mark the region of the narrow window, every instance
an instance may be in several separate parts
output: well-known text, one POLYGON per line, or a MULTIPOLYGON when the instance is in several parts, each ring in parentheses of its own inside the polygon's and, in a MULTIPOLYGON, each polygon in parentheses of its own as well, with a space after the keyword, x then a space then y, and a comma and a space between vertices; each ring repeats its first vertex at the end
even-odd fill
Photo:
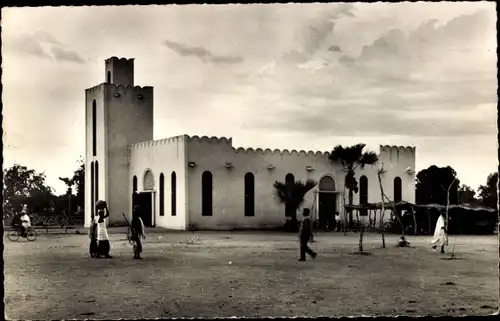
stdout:
POLYGON ((95 214, 95 198, 94 191, 95 187, 94 166, 94 162, 91 162, 90 183, 91 193, 90 191, 91 201, 91 215, 94 216, 95 214))
MULTIPOLYGON (((359 205, 364 205, 368 204, 368 181, 367 177, 363 175, 363 176, 360 177, 360 188, 359 186, 360 192, 360 200, 359 205)), ((360 210, 360 215, 363 216, 367 216, 368 214, 368 209, 364 208, 360 210)))
POLYGON ((162 216, 164 216, 164 177, 163 173, 160 174, 160 178, 159 185, 160 183, 159 190, 160 196, 159 203, 160 201, 159 208, 160 206, 160 211, 159 215, 162 216))
POLYGON ((96 202, 99 201, 99 164, 97 160, 95 163, 95 200, 96 202))
POLYGON ((93 156, 96 156, 96 152, 97 148, 96 149, 97 141, 97 115, 96 100, 93 100, 92 109, 92 132, 93 130, 92 136, 92 140, 93 156))
POLYGON ((138 177, 134 175, 133 180, 133 192, 134 194, 137 190, 138 183, 137 178, 138 177))
POLYGON ((111 83, 111 73, 109 70, 107 73, 107 83, 111 83))
MULTIPOLYGON (((394 202, 397 203, 401 201, 402 199, 402 181, 400 177, 395 177, 394 182, 394 202)), ((397 212, 400 217, 401 214, 401 209, 397 209, 397 212)))
POLYGON ((134 206, 135 204, 136 206, 137 198, 136 200, 137 184, 137 177, 135 174, 133 177, 132 188, 133 188, 132 197, 132 209, 131 213, 133 212, 134 206))
POLYGON ((394 180, 394 202, 396 203, 401 201, 402 199, 402 181, 400 177, 396 177, 394 180))
MULTIPOLYGON (((285 178, 285 183, 288 187, 288 190, 291 194, 291 185, 292 187, 295 182, 294 174, 288 173, 285 178)), ((285 203, 285 215, 286 217, 290 217, 294 216, 293 209, 288 203, 285 203)))
POLYGON ((212 210, 213 196, 213 180, 212 173, 209 171, 205 171, 202 175, 202 216, 212 216, 213 208, 212 210))
POLYGON ((245 197, 244 201, 245 201, 244 207, 245 212, 245 216, 255 216, 255 179, 253 174, 251 173, 247 173, 244 178, 244 187, 245 197))
POLYGON ((171 214, 172 216, 176 216, 176 174, 174 170, 171 175, 171 214))

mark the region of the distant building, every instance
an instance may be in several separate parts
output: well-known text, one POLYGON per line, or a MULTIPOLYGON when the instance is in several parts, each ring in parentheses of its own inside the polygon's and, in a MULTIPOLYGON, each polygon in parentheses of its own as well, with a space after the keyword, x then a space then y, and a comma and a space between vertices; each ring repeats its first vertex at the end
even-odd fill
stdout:
MULTIPOLYGON (((278 203, 275 198, 273 185, 275 181, 315 179, 319 184, 307 196, 305 206, 314 207, 314 218, 332 215, 337 211, 343 216, 344 171, 341 164, 330 163, 327 152, 247 149, 233 147, 231 138, 202 137, 183 135, 153 141, 153 87, 134 86, 134 60, 113 57, 105 60, 105 76, 106 82, 86 90, 86 138, 85 225, 88 226, 95 202, 100 199, 106 200, 110 210, 109 224, 114 225, 124 225, 123 212, 130 221, 133 204, 142 205, 144 225, 183 230, 193 228, 206 229, 258 228, 283 226, 286 218, 285 206, 278 203)), ((385 193, 392 199, 415 203, 415 147, 380 146, 380 160, 384 162, 383 182, 385 193)), ((375 168, 368 166, 363 170, 356 170, 360 189, 354 198, 354 204, 380 202, 379 185, 375 168)))

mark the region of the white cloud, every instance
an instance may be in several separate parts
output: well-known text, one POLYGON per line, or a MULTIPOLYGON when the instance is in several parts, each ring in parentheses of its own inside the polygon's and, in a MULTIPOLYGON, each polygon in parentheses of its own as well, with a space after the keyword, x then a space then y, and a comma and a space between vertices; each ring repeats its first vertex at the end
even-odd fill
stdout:
MULTIPOLYGON (((103 59, 113 56, 136 57, 136 85, 155 85, 155 138, 183 133, 234 136, 234 143, 258 146, 264 142, 272 147, 329 149, 337 143, 349 144, 365 141, 376 149, 378 143, 418 144, 423 166, 442 159, 442 150, 458 156, 450 165, 461 168, 475 158, 490 171, 495 170, 495 151, 486 148, 496 133, 496 20, 494 3, 438 3, 273 5, 70 7, 9 8, 3 12, 2 35, 4 42, 3 97, 7 147, 5 151, 6 165, 16 160, 39 170, 46 170, 50 178, 69 174, 76 166, 76 161, 83 152, 84 126, 82 98, 84 89, 103 81, 103 59), (467 153, 460 150, 465 146, 476 151, 467 153), (484 150, 473 149, 487 141, 484 150), (164 45, 168 40, 171 50, 164 45)), ((484 173, 471 169, 479 178, 468 172, 472 185, 485 181, 484 173)))

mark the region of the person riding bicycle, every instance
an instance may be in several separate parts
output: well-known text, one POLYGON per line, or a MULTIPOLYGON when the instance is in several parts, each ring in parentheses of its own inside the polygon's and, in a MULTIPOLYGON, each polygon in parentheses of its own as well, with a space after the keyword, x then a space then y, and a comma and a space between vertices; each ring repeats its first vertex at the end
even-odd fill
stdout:
POLYGON ((28 214, 27 205, 24 205, 23 208, 22 213, 20 218, 21 222, 20 230, 23 237, 26 237, 28 229, 31 227, 31 222, 30 218, 28 214))

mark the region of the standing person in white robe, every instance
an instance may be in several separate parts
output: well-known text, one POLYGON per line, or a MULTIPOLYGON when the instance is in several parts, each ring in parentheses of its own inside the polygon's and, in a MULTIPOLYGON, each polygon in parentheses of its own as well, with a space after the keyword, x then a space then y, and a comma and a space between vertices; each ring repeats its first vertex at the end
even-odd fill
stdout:
POLYGON ((434 250, 439 246, 441 249, 441 253, 444 253, 444 246, 448 246, 448 239, 447 232, 445 228, 445 219, 443 215, 441 214, 438 219, 436 225, 433 238, 432 237, 431 243, 432 247, 434 250))

